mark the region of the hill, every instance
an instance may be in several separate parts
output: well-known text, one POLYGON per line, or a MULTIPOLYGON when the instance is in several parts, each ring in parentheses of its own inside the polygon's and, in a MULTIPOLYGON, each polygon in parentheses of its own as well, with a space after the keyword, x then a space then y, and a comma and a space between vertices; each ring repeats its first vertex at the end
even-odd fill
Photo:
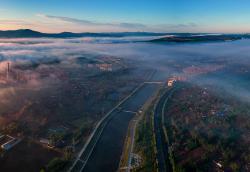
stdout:
POLYGON ((170 36, 157 39, 151 40, 150 41, 150 42, 161 43, 167 42, 178 43, 183 43, 188 42, 186 43, 197 42, 208 42, 225 41, 232 41, 239 40, 245 38, 249 38, 249 35, 243 34, 228 34, 214 35, 209 34, 205 35, 182 35, 170 36))
POLYGON ((68 38, 87 37, 116 37, 135 36, 163 36, 166 34, 164 33, 160 33, 142 32, 131 32, 103 33, 88 33, 90 32, 80 33, 65 32, 59 33, 44 33, 35 31, 28 29, 19 29, 21 30, 16 30, 0 31, 0 38, 40 38, 44 37, 49 38, 68 38))

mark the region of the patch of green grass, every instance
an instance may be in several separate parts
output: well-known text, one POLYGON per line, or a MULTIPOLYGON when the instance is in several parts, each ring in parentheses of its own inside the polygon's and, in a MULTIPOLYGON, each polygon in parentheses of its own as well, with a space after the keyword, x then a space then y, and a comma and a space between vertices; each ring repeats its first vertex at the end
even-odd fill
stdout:
POLYGON ((157 167, 156 162, 155 145, 153 129, 153 106, 152 106, 148 108, 140 122, 138 123, 137 132, 136 130, 135 150, 141 157, 142 155, 143 163, 140 168, 139 168, 134 171, 143 172, 152 172, 157 171, 156 169, 157 167))

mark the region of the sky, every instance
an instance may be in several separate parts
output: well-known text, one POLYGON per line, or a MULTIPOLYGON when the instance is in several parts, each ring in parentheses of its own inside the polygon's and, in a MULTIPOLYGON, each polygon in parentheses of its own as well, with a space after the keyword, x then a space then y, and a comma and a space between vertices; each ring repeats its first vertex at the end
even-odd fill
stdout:
POLYGON ((250 33, 250 1, 248 0, 0 0, 0 30, 31 29, 43 32, 53 32, 53 33, 66 31, 77 32, 113 32, 136 31, 161 32, 199 32, 222 33, 250 33))

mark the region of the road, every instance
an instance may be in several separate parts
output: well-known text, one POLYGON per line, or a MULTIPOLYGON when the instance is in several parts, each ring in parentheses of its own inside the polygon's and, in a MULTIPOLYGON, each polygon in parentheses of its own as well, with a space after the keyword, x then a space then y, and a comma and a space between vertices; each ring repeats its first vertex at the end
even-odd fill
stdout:
POLYGON ((130 112, 137 112, 143 105, 152 95, 156 91, 160 84, 150 84, 144 83, 137 89, 132 94, 119 104, 99 122, 94 131, 87 142, 69 171, 74 172, 85 171, 89 172, 94 171, 94 172, 103 171, 108 171, 112 172, 117 170, 119 165, 120 157, 122 153, 123 146, 127 131, 130 120, 134 117, 134 113, 127 113, 130 112), (122 111, 118 110, 122 108, 122 111))
POLYGON ((131 123, 130 133, 129 133, 131 140, 129 147, 128 158, 128 162, 126 172, 129 172, 131 170, 132 166, 132 159, 134 148, 134 146, 135 142, 134 144, 136 130, 139 119, 139 118, 138 114, 133 120, 131 123))
POLYGON ((165 137, 163 129, 163 124, 162 117, 164 110, 165 105, 172 94, 173 92, 173 90, 169 89, 160 99, 155 108, 154 113, 154 128, 156 144, 157 152, 158 170, 158 172, 171 172, 172 170, 171 164, 169 160, 168 153, 167 140, 165 137))

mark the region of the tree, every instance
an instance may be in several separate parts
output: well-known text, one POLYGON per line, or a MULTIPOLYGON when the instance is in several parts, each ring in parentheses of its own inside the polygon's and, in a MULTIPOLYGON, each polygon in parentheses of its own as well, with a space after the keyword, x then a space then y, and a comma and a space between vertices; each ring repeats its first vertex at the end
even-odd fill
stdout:
POLYGON ((230 168, 233 170, 231 171, 238 172, 240 168, 239 169, 239 165, 235 162, 231 162, 233 163, 230 163, 230 168))
POLYGON ((65 168, 68 163, 69 162, 63 159, 57 158, 55 158, 51 160, 47 166, 47 168, 48 172, 57 172, 61 171, 65 168))
POLYGON ((72 156, 72 148, 66 147, 64 150, 64 159, 68 161, 69 160, 71 160, 72 156))

